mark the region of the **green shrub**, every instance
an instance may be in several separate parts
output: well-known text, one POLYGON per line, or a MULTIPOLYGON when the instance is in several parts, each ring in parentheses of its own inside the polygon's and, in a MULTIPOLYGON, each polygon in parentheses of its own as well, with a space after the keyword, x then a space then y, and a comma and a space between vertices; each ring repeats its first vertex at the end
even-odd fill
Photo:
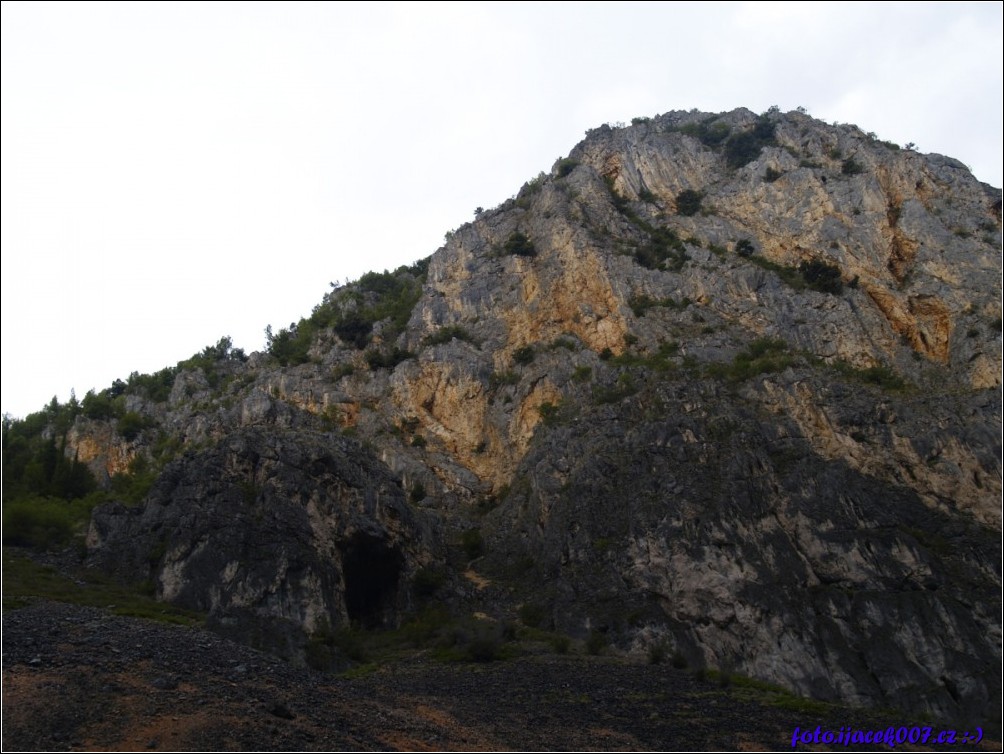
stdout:
POLYGON ((130 462, 126 472, 117 474, 111 477, 111 490, 119 501, 128 505, 135 505, 142 501, 146 496, 156 480, 163 462, 159 463, 151 463, 143 454, 137 454, 130 462))
POLYGON ((591 378, 592 372, 592 368, 588 366, 577 366, 572 375, 572 379, 578 382, 586 382, 591 378))
POLYGON ((117 426, 117 430, 120 435, 128 441, 132 441, 145 429, 154 425, 155 421, 136 412, 126 412, 118 419, 117 426))
POLYGON ((402 332, 421 294, 422 283, 427 273, 429 259, 423 259, 411 266, 403 266, 392 272, 369 272, 338 294, 331 294, 315 308, 310 316, 274 333, 270 325, 266 329, 266 342, 269 353, 285 366, 304 363, 309 360, 308 353, 319 331, 331 328, 342 342, 361 350, 369 345, 375 322, 387 321, 382 334, 388 340, 402 332))
POLYGON ((93 420, 106 420, 114 418, 121 413, 120 406, 110 395, 108 389, 96 394, 92 389, 85 396, 81 404, 81 413, 86 417, 93 420))
MULTIPOLYGON (((526 199, 538 193, 543 188, 548 176, 541 170, 535 177, 524 183, 519 192, 518 198, 522 199, 526 199)), ((528 206, 521 205, 517 202, 518 206, 528 206)))
POLYGON ((843 285, 839 267, 819 260, 802 261, 797 270, 810 288, 822 292, 838 295, 842 293, 843 285))
POLYGON ((630 374, 626 373, 619 376, 617 381, 613 386, 609 387, 601 385, 594 385, 592 389, 592 397, 595 404, 602 405, 616 403, 636 393, 637 389, 633 379, 630 374))
POLYGON ((771 353, 781 353, 787 350, 788 347, 786 341, 776 338, 765 337, 756 339, 750 343, 745 352, 745 357, 749 359, 755 359, 771 353))
POLYGON ((665 358, 673 356, 679 352, 680 344, 675 341, 669 341, 671 342, 661 343, 659 349, 658 353, 660 357, 665 358))
POLYGON ((168 367, 152 374, 140 374, 134 371, 130 374, 127 384, 127 388, 129 393, 144 395, 151 401, 155 403, 165 402, 169 397, 177 373, 177 369, 173 367, 168 367))
POLYGON ((551 351, 560 348, 570 351, 577 351, 580 347, 577 341, 573 338, 569 337, 560 336, 551 343, 550 347, 551 351))
POLYGON ((765 116, 761 116, 751 130, 732 135, 725 141, 724 150, 727 164, 730 169, 737 169, 758 158, 764 146, 772 146, 776 143, 774 139, 774 124, 765 116))
POLYGON ((65 452, 65 438, 57 444, 55 437, 42 435, 68 415, 52 405, 46 412, 32 415, 22 421, 5 418, 3 426, 3 502, 7 502, 28 496, 50 496, 70 500, 84 497, 97 488, 97 483, 87 466, 76 458, 68 458, 65 452))
POLYGON ((541 418, 545 426, 552 426, 557 423, 559 408, 560 407, 549 402, 543 402, 538 408, 541 418))
POLYGON ((741 239, 735 243, 735 251, 739 256, 746 257, 752 256, 755 252, 755 248, 752 242, 748 239, 741 239))
POLYGON ((558 654, 567 654, 570 647, 570 640, 568 636, 561 634, 557 634, 551 638, 551 646, 554 652, 558 654))
POLYGON ((727 124, 720 122, 714 123, 716 115, 701 122, 686 124, 679 129, 680 132, 697 139, 708 148, 717 148, 729 137, 731 130, 727 124))
POLYGON ((820 260, 803 261, 797 269, 777 264, 760 256, 748 256, 747 259, 758 266, 776 273, 785 283, 797 290, 803 290, 807 287, 817 291, 837 295, 843 292, 843 284, 839 267, 820 260))
POLYGON ((337 667, 340 658, 345 657, 357 662, 367 662, 369 655, 363 632, 345 627, 334 631, 327 628, 322 628, 310 636, 306 649, 306 663, 315 670, 328 671, 337 667))
POLYGON ((532 257, 536 256, 537 252, 534 245, 526 235, 520 232, 515 232, 509 236, 503 246, 503 251, 507 254, 528 257, 532 257))
POLYGON ((618 192, 615 187, 615 180, 613 176, 605 175, 603 179, 606 186, 615 209, 631 221, 638 221, 637 215, 631 210, 629 200, 618 192))
POLYGON ((852 158, 847 158, 842 162, 841 171, 843 175, 853 175, 860 174, 865 172, 865 168, 859 163, 852 158))
POLYGON ((450 343, 454 339, 468 342, 480 348, 480 343, 463 327, 456 325, 450 325, 442 327, 434 333, 426 337, 423 342, 426 346, 430 346, 450 343))
POLYGON ((535 351, 532 345, 528 345, 516 349, 513 354, 513 359, 515 363, 524 366, 532 363, 535 357, 535 351))
POLYGON ((399 364, 404 361, 415 357, 415 354, 396 346, 389 349, 376 349, 367 351, 365 358, 371 369, 379 369, 384 368, 393 370, 399 364))
POLYGON ((4 501, 2 513, 3 544, 32 548, 41 551, 68 545, 76 534, 85 524, 96 501, 88 500, 69 501, 52 498, 36 498, 4 501))
POLYGON ((695 190, 687 189, 677 195, 676 200, 677 213, 686 216, 692 216, 698 214, 701 209, 701 203, 704 197, 703 193, 695 190))
POLYGON ((335 383, 344 377, 353 375, 356 369, 352 363, 344 362, 333 367, 329 378, 335 383))
POLYGON ((842 361, 836 361, 833 365, 840 373, 880 387, 891 391, 904 390, 908 384, 893 370, 889 367, 884 365, 877 365, 863 369, 856 368, 842 361))
POLYGON ((782 371, 794 363, 794 358, 787 353, 787 343, 781 339, 761 338, 754 341, 743 351, 736 356, 731 364, 710 364, 706 369, 708 375, 717 378, 723 378, 733 382, 740 382, 760 374, 782 371))
POLYGON ((432 602, 420 610, 420 612, 402 626, 399 633, 402 639, 407 643, 417 647, 425 646, 449 629, 452 621, 448 611, 440 603, 432 602))
POLYGON ((782 265, 773 262, 761 256, 755 255, 745 258, 754 264, 762 268, 775 273, 785 283, 794 289, 799 291, 804 290, 806 284, 803 276, 795 268, 782 265))
POLYGON ((673 271, 679 271, 689 258, 684 245, 675 232, 667 228, 658 228, 645 224, 642 228, 649 233, 649 240, 635 251, 634 257, 637 262, 648 269, 661 269, 673 271))
POLYGON ((503 372, 494 372, 489 379, 489 388, 495 390, 504 386, 519 384, 521 378, 518 374, 512 371, 507 371, 503 372))
POLYGON ((578 161, 571 158, 564 158, 558 161, 556 168, 557 178, 563 178, 567 176, 579 165, 578 161))

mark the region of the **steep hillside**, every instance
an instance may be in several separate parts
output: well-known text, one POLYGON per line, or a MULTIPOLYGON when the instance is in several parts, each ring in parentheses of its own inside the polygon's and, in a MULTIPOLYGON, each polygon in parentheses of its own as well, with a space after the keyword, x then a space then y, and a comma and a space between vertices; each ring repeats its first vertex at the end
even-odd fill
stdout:
POLYGON ((728 667, 817 698, 930 712, 945 719, 999 720, 1001 680, 1001 196, 953 159, 901 149, 849 125, 828 126, 803 114, 738 110, 721 115, 676 112, 596 131, 506 202, 451 233, 429 260, 333 289, 307 319, 269 334, 269 352, 243 355, 226 340, 157 375, 136 375, 74 406, 56 406, 5 429, 5 485, 56 485, 56 466, 30 461, 46 440, 72 468, 86 463, 115 502, 95 509, 87 541, 89 564, 149 579, 160 598, 209 612, 219 628, 295 656, 304 636, 351 623, 371 627, 397 625, 430 599, 498 621, 530 616, 543 628, 637 652, 664 650, 695 666, 728 667))

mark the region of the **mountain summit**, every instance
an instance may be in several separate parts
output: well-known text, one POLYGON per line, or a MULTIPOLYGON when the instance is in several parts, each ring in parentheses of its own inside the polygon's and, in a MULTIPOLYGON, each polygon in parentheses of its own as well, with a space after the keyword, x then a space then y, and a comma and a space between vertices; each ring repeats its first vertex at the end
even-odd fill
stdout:
POLYGON ((431 604, 496 625, 515 621, 617 651, 668 655, 693 667, 727 668, 823 700, 925 711, 947 721, 999 721, 1001 698, 1001 190, 979 183, 959 161, 886 143, 852 125, 828 125, 799 112, 738 110, 723 114, 676 112, 597 129, 509 200, 454 231, 429 259, 332 289, 308 318, 268 334, 268 351, 245 356, 226 340, 156 375, 134 375, 104 391, 5 426, 5 499, 56 479, 31 470, 32 454, 59 443, 63 468, 86 464, 110 502, 95 508, 87 536, 87 564, 152 584, 158 598, 208 613, 217 630, 301 660, 333 629, 397 627, 431 604))

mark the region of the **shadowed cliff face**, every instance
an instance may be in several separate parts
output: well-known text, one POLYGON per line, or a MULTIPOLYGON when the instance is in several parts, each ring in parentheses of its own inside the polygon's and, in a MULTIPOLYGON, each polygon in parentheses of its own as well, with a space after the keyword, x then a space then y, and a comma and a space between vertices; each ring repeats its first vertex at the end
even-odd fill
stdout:
POLYGON ((213 448, 187 456, 167 466, 141 508, 105 507, 94 514, 87 540, 91 563, 136 580, 151 579, 158 598, 207 613, 224 632, 296 656, 300 632, 319 633, 350 622, 367 628, 395 627, 410 605, 409 581, 420 566, 441 556, 437 537, 407 505, 399 485, 373 457, 345 438, 312 432, 250 429, 235 431, 213 448), (271 627, 262 632, 260 622, 271 627))
POLYGON ((623 649, 663 645, 697 663, 730 667, 822 698, 895 705, 951 716, 1000 714, 1001 266, 1000 191, 979 183, 956 160, 899 149, 848 125, 827 126, 801 113, 670 113, 623 128, 601 127, 508 201, 453 232, 424 266, 334 289, 289 341, 307 332, 302 359, 256 353, 245 363, 179 370, 168 401, 128 393, 129 408, 150 425, 127 441, 111 423, 77 420, 66 448, 108 475, 120 472, 131 457, 157 458, 166 439, 199 452, 169 464, 140 508, 97 511, 90 540, 94 561, 149 575, 163 598, 213 611, 234 626, 274 618, 309 632, 346 623, 388 626, 409 612, 415 571, 427 564, 446 570, 450 604, 472 610, 479 597, 455 568, 460 532, 477 527, 488 546, 474 573, 493 585, 495 617, 511 619, 520 603, 540 603, 548 624, 579 637, 600 631, 623 649), (332 430, 351 432, 364 443, 349 443, 332 430))
MULTIPOLYGON (((992 638, 999 604, 1000 534, 953 510, 929 505, 908 487, 815 452, 812 441, 792 419, 772 413, 771 394, 778 389, 776 376, 732 393, 683 381, 648 383, 613 409, 596 409, 557 424, 537 441, 520 467, 513 492, 484 525, 495 534, 484 569, 492 578, 505 578, 515 562, 525 563, 523 598, 547 607, 553 625, 575 634, 591 631, 630 636, 639 648, 668 644, 692 663, 734 668, 821 699, 844 699, 863 705, 926 706, 939 716, 957 718, 978 707, 989 715, 999 692, 998 646, 992 638)), ((870 400, 847 390, 829 396, 845 415, 865 408, 870 400)), ((854 439, 865 449, 878 438, 854 439)), ((899 431, 912 429, 905 418, 899 431)))

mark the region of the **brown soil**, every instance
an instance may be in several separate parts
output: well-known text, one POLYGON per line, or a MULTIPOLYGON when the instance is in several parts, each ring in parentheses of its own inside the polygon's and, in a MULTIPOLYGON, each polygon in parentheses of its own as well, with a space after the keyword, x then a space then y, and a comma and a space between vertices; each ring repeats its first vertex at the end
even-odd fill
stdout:
POLYGON ((793 728, 910 725, 915 722, 835 707, 822 716, 771 707, 765 693, 738 687, 725 688, 668 665, 643 665, 612 657, 540 654, 486 664, 443 663, 419 654, 360 677, 346 678, 294 666, 202 630, 114 616, 93 608, 41 601, 3 615, 3 750, 288 750, 790 750, 793 728))

